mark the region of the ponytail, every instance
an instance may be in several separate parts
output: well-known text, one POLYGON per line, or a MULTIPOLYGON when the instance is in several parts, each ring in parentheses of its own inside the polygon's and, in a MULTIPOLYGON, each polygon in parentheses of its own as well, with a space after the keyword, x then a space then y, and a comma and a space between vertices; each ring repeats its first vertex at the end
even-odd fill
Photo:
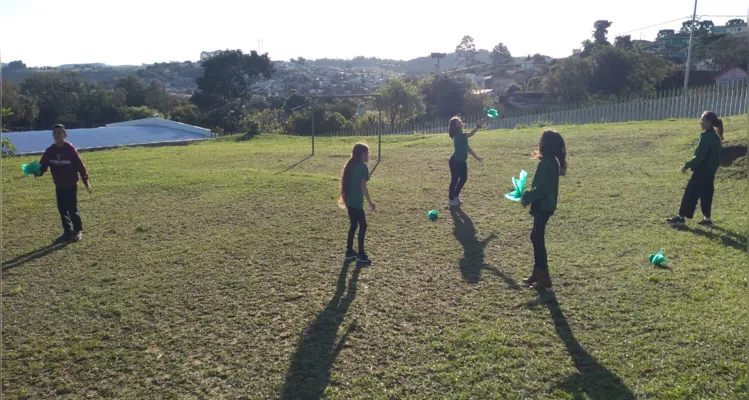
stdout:
POLYGON ((702 120, 703 119, 710 122, 716 132, 723 142, 723 134, 724 130, 723 121, 719 118, 715 112, 709 111, 705 111, 702 116, 702 120))

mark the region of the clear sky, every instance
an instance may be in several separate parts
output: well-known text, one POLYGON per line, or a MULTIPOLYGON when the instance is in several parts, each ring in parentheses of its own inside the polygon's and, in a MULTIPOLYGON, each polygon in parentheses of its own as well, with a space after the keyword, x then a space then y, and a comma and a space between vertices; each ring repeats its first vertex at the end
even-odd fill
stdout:
MULTIPOLYGON (((30 66, 99 62, 115 65, 191 60, 196 61, 203 50, 233 49, 258 50, 258 41, 263 40, 261 50, 275 60, 301 56, 307 58, 351 58, 359 55, 398 59, 410 59, 431 53, 453 51, 463 35, 472 35, 478 48, 490 49, 498 42, 506 43, 513 55, 540 53, 556 57, 566 56, 592 33, 594 21, 600 19, 614 21, 608 35, 611 41, 617 34, 631 32, 633 38, 653 39, 659 29, 677 29, 693 11, 693 0, 628 0, 624 1, 544 0, 457 1, 391 0, 356 1, 346 0, 292 0, 282 1, 242 0, 179 1, 171 0, 0 0, 0 50, 3 63, 20 59, 30 66), (677 21, 647 29, 642 28, 670 21, 677 21)), ((719 25, 731 18, 711 16, 738 15, 747 18, 747 0, 700 0, 697 13, 719 25)))

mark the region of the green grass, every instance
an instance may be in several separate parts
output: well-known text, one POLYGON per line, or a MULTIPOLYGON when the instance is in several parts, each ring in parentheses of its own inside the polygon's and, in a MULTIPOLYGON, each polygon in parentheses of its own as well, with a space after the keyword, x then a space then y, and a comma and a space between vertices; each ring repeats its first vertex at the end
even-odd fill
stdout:
MULTIPOLYGON (((503 198, 521 168, 533 173, 536 162, 529 159, 541 129, 480 132, 470 143, 486 164, 469 163, 469 179, 463 193, 464 213, 451 215, 446 205, 450 143, 446 135, 383 137, 383 158, 369 184, 378 212, 369 212, 368 252, 375 262, 368 268, 342 264, 348 220, 335 203, 340 170, 356 138, 318 138, 316 155, 308 159, 309 139, 264 135, 242 142, 226 139, 181 147, 141 148, 82 153, 91 173, 94 195, 78 192, 85 230, 83 242, 55 247, 47 246, 60 232, 51 179, 18 178, 21 164, 31 157, 4 159, 2 170, 2 359, 2 387, 5 398, 271 398, 566 399, 742 399, 747 397, 746 274, 747 215, 746 156, 718 172, 713 218, 719 226, 711 232, 692 223, 682 231, 666 226, 664 218, 676 212, 688 177, 678 171, 695 146, 699 131, 695 120, 559 127, 568 144, 570 173, 561 180, 559 209, 546 230, 555 297, 522 288, 519 281, 531 271, 532 257, 527 210, 503 198), (662 249, 669 260, 667 269, 650 265, 648 255, 662 249), (425 214, 436 207, 441 218, 431 223, 425 214)), ((746 116, 727 120, 726 145, 746 145, 746 116)))

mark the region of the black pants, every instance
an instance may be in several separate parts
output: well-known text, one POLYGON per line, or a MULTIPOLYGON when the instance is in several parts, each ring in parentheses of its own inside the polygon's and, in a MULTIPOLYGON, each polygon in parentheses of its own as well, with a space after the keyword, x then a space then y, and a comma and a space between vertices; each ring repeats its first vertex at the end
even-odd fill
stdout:
POLYGON ((460 195, 460 193, 467 179, 467 163, 465 162, 455 160, 451 157, 449 161, 449 165, 451 174, 451 179, 449 189, 449 199, 452 200, 460 195))
POLYGON ((545 214, 534 216, 533 226, 530 237, 533 245, 534 253, 534 267, 540 267, 538 268, 548 269, 547 251, 545 245, 545 228, 551 215, 545 214))
POLYGON ((347 241, 347 250, 353 250, 353 240, 357 227, 359 228, 358 241, 358 253, 364 253, 364 243, 367 227, 366 217, 363 209, 356 208, 348 206, 347 208, 350 220, 350 226, 347 241))
POLYGON ((714 183, 716 171, 695 171, 692 175, 686 188, 683 196, 680 208, 679 215, 688 218, 693 218, 696 208, 698 200, 700 201, 701 209, 704 217, 711 218, 711 213, 712 203, 714 192, 714 183))
POLYGON ((82 231, 82 222, 78 212, 77 203, 77 185, 67 188, 57 188, 56 191, 58 210, 60 214, 63 228, 65 234, 71 235, 75 232, 82 231))

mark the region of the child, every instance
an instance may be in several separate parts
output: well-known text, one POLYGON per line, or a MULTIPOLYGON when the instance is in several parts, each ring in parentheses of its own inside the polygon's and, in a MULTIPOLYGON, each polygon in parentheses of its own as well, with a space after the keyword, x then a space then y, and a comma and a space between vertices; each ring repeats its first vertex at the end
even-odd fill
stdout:
POLYGON ((451 174, 451 179, 449 189, 449 197, 448 206, 462 206, 462 202, 459 196, 467 178, 467 158, 469 153, 477 160, 481 162, 483 159, 477 156, 468 144, 468 138, 472 137, 483 126, 484 120, 478 122, 474 129, 465 135, 463 132, 463 123, 459 115, 455 115, 449 122, 449 137, 453 140, 454 152, 449 161, 449 165, 451 174))
POLYGON ((359 143, 353 147, 351 158, 347 162, 342 172, 341 187, 339 198, 339 206, 347 208, 350 220, 350 226, 347 241, 346 260, 356 259, 360 263, 368 264, 371 262, 364 250, 364 241, 367 228, 367 224, 363 207, 365 197, 372 211, 376 210, 376 205, 371 201, 367 187, 367 182, 369 178, 369 172, 366 164, 369 160, 369 149, 365 144, 359 143), (358 225, 359 230, 358 241, 358 253, 353 250, 353 239, 358 225))
POLYGON ((693 173, 685 190, 682 200, 678 216, 667 219, 670 224, 685 225, 685 218, 693 218, 697 203, 699 199, 704 219, 697 224, 709 227, 713 225, 711 218, 711 210, 714 191, 714 184, 715 176, 720 164, 721 143, 723 139, 723 123, 714 112, 704 111, 699 122, 703 131, 701 135, 693 158, 682 167, 682 174, 688 169, 692 169, 693 173))
POLYGON ((57 203, 63 226, 63 234, 53 242, 58 243, 72 241, 80 241, 82 237, 82 222, 77 210, 77 192, 78 174, 80 174, 82 181, 90 194, 92 190, 89 181, 87 170, 76 149, 71 143, 65 140, 67 133, 65 127, 61 124, 56 124, 53 129, 54 144, 46 149, 40 161, 41 167, 39 176, 41 176, 50 168, 56 188, 57 203))
POLYGON ((545 228, 549 219, 554 213, 557 207, 559 176, 564 176, 567 170, 566 155, 566 146, 563 138, 557 131, 547 130, 542 133, 534 159, 540 160, 533 178, 531 190, 524 193, 521 202, 524 207, 531 205, 530 213, 534 218, 533 227, 531 233, 531 239, 534 250, 534 268, 532 274, 522 281, 528 285, 535 284, 534 288, 553 292, 552 282, 548 271, 547 254, 545 246, 545 228))

